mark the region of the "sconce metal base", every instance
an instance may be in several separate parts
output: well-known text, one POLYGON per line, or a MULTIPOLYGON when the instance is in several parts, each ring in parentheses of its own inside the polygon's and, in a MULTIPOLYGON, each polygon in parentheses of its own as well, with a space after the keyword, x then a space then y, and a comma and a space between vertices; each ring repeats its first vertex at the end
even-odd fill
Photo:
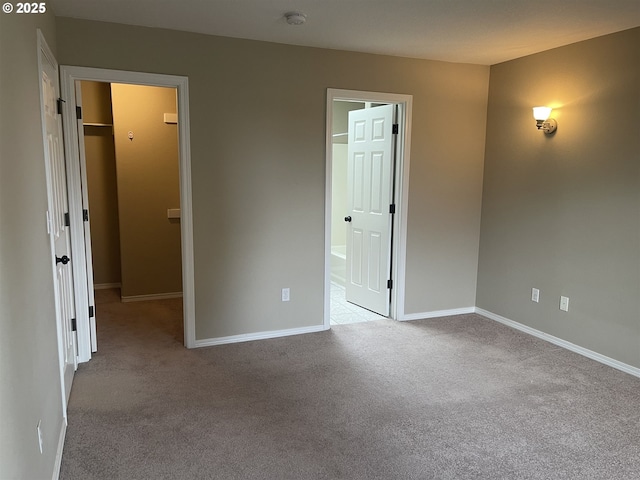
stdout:
POLYGON ((538 129, 543 131, 546 134, 550 134, 556 131, 557 127, 557 123, 555 119, 551 118, 548 118, 548 119, 537 125, 538 129))

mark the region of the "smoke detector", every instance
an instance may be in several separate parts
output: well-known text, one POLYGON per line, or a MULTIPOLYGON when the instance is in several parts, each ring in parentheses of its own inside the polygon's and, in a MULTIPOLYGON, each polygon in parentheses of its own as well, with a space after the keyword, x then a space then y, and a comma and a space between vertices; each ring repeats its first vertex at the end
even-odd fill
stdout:
POLYGON ((286 20, 289 25, 301 25, 305 23, 306 21, 306 15, 303 14, 299 12, 289 12, 284 15, 284 16, 286 20))

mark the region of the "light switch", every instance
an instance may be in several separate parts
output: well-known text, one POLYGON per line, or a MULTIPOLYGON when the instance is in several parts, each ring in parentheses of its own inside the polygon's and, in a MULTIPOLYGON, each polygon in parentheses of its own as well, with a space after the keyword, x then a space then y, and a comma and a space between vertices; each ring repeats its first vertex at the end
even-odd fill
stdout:
POLYGON ((532 288, 531 301, 538 303, 539 303, 539 297, 540 293, 539 289, 535 288, 532 288))

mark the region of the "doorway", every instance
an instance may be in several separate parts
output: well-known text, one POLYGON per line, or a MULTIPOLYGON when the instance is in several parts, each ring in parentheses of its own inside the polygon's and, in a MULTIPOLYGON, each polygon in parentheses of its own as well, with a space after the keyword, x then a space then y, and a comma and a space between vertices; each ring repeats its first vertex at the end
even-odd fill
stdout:
MULTIPOLYGON (((80 67, 61 67, 62 93, 67 97, 64 108, 75 117, 77 107, 81 107, 82 97, 76 91, 82 81, 101 82, 111 84, 125 84, 134 86, 167 87, 174 90, 177 98, 177 112, 166 111, 163 120, 177 128, 178 143, 179 205, 167 205, 163 213, 165 222, 178 228, 179 232, 181 271, 181 287, 183 299, 183 317, 184 343, 187 348, 192 348, 195 343, 195 318, 193 246, 190 152, 189 142, 188 81, 186 77, 108 70, 80 67)), ((81 146, 85 128, 80 119, 77 124, 69 123, 65 124, 65 146, 73 166, 69 182, 71 209, 75 211, 75 218, 71 215, 72 230, 75 229, 78 249, 87 253, 87 260, 79 280, 80 288, 84 287, 87 299, 93 290, 93 278, 90 270, 92 266, 90 241, 85 243, 85 239, 91 236, 85 231, 86 215, 83 211, 88 210, 86 167, 81 169, 81 146)), ((89 361, 91 353, 96 350, 95 337, 95 324, 79 322, 78 334, 79 362, 89 361), (83 325, 82 332, 79 325, 83 325)), ((124 132, 129 142, 135 145, 137 137, 136 131, 124 132)), ((101 126, 99 121, 88 128, 109 128, 109 126, 101 126)))
POLYGON ((180 232, 180 201, 176 96, 175 88, 86 81, 80 81, 80 91, 82 103, 83 141, 79 143, 84 152, 86 169, 94 282, 94 289, 120 288, 122 302, 171 298, 182 296, 180 232))
POLYGON ((410 127, 412 96, 403 95, 328 89, 327 98, 327 158, 325 236, 325 326, 386 318, 402 318, 404 308, 404 282, 409 161, 410 127))

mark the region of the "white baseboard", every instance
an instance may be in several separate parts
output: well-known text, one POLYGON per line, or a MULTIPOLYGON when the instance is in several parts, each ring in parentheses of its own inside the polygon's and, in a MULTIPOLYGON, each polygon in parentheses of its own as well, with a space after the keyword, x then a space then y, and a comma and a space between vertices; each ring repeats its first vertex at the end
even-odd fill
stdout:
POLYGON ((585 348, 538 330, 496 314, 480 308, 475 308, 476 313, 485 317, 549 342, 556 345, 596 361, 634 376, 640 377, 640 369, 585 348))
POLYGON ((183 294, 182 292, 169 292, 171 293, 155 294, 140 295, 132 296, 121 296, 121 300, 123 303, 140 301, 159 300, 178 298, 182 298, 183 294))
POLYGON ((315 326, 281 330, 261 332, 256 333, 236 335, 224 337, 196 340, 195 345, 196 348, 251 341, 282 337, 302 334, 319 332, 329 329, 322 325, 315 326))
POLYGON ((427 312, 419 313, 405 314, 397 320, 402 321, 408 321, 450 316, 466 314, 475 313, 477 309, 474 307, 466 307, 457 309, 443 310, 427 312))
POLYGON ((62 457, 65 438, 66 436, 67 422, 64 417, 61 423, 61 427, 56 453, 53 473, 52 480, 58 480, 60 473, 62 457))
POLYGON ((94 284, 94 290, 108 289, 117 288, 121 288, 121 283, 103 283, 101 284, 94 284))

